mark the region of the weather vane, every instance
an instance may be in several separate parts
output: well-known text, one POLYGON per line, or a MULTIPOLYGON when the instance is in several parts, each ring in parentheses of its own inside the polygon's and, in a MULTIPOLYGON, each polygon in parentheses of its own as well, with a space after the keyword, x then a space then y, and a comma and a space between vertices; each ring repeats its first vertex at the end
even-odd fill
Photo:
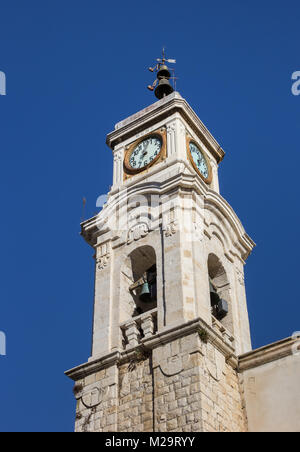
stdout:
POLYGON ((163 97, 167 96, 172 93, 174 89, 168 80, 172 79, 176 82, 176 77, 174 76, 174 69, 170 69, 167 67, 166 63, 176 64, 176 59, 167 59, 165 55, 165 50, 163 47, 162 54, 162 58, 156 59, 157 63, 153 68, 149 66, 149 72, 157 72, 157 77, 152 85, 148 85, 148 89, 151 91, 154 91, 155 95, 158 99, 162 99, 163 97), (173 70, 173 76, 172 78, 170 70, 173 70))

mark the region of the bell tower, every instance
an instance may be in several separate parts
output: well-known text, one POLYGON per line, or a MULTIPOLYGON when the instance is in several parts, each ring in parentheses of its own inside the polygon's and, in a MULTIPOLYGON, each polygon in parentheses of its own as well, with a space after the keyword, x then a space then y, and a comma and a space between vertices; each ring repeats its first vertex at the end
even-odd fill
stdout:
POLYGON ((98 215, 82 223, 82 236, 95 251, 95 292, 92 354, 87 363, 65 373, 75 381, 74 393, 77 400, 76 431, 129 432, 168 432, 243 431, 247 429, 242 392, 237 371, 237 356, 251 350, 251 345, 244 279, 244 264, 254 245, 235 213, 219 192, 218 167, 224 156, 223 150, 186 101, 176 91, 170 90, 169 73, 164 61, 158 69, 158 101, 117 124, 106 140, 114 155, 113 184, 106 203, 98 215))

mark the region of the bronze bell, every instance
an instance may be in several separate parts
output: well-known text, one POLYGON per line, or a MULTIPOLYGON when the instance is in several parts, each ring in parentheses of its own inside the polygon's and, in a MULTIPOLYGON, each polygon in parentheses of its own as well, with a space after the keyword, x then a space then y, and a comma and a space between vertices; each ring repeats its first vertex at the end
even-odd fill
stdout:
POLYGON ((152 301, 151 296, 151 294, 148 282, 145 282, 142 286, 141 292, 139 297, 141 302, 150 302, 152 301))
POLYGON ((159 80, 164 78, 169 79, 171 76, 171 74, 167 66, 165 65, 161 65, 157 73, 157 77, 159 80))
POLYGON ((162 99, 163 97, 167 96, 173 92, 174 90, 170 83, 168 79, 165 78, 161 78, 163 79, 160 79, 158 84, 155 90, 155 95, 158 99, 162 99))

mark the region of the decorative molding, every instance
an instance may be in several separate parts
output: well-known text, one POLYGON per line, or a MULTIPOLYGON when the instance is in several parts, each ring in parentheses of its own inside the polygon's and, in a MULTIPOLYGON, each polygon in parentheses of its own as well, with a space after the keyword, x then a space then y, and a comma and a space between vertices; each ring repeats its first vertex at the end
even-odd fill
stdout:
POLYGON ((110 246, 109 242, 102 245, 97 249, 97 253, 98 255, 96 259, 96 265, 99 270, 102 270, 108 266, 110 257, 110 246))
POLYGON ((260 348, 245 354, 241 355, 239 358, 239 364, 238 368, 239 372, 241 372, 273 362, 291 355, 293 355, 294 346, 299 339, 292 337, 287 338, 260 348))
POLYGON ((121 149, 114 152, 114 184, 117 184, 121 182, 122 180, 122 169, 123 153, 123 149, 121 149))
POLYGON ((166 237, 170 237, 174 235, 177 231, 178 222, 177 220, 173 220, 166 226, 165 227, 165 235, 166 237))
POLYGON ((148 224, 144 222, 145 223, 140 223, 136 225, 129 230, 127 235, 127 239, 126 243, 129 245, 130 244, 134 241, 137 241, 146 236, 150 232, 148 224))
POLYGON ((229 344, 218 331, 215 330, 200 318, 167 329, 162 332, 154 334, 151 338, 143 338, 137 346, 125 351, 117 350, 108 354, 104 354, 98 357, 94 357, 88 362, 70 370, 65 373, 68 377, 75 381, 77 381, 85 377, 101 370, 109 366, 121 364, 130 361, 135 355, 135 351, 142 345, 148 349, 153 350, 162 345, 167 344, 179 338, 194 334, 198 337, 199 328, 207 332, 208 340, 214 347, 216 347, 225 358, 226 363, 230 365, 232 368, 236 369, 238 365, 238 359, 235 355, 234 346, 229 344))
POLYGON ((170 156, 176 154, 176 142, 175 137, 176 127, 176 123, 174 122, 167 124, 166 131, 167 129, 167 146, 168 156, 170 156))
POLYGON ((202 354, 202 344, 199 338, 198 334, 194 334, 190 335, 188 333, 187 337, 181 337, 180 340, 185 340, 188 344, 188 349, 181 344, 181 347, 173 349, 168 343, 163 343, 153 348, 153 368, 159 368, 163 375, 170 377, 171 376, 178 375, 189 367, 190 356, 195 353, 199 353, 202 354))
MULTIPOLYGON (((205 223, 206 225, 210 214, 223 217, 227 220, 223 222, 230 240, 232 249, 227 250, 228 254, 237 255, 239 259, 245 261, 253 249, 255 244, 246 233, 239 219, 229 204, 224 199, 221 195, 209 189, 203 181, 192 175, 183 174, 182 172, 176 171, 179 163, 189 168, 189 162, 178 159, 168 163, 168 171, 173 170, 172 177, 168 179, 164 178, 159 182, 154 183, 152 179, 148 181, 145 174, 140 176, 141 180, 131 184, 128 188, 131 197, 136 194, 153 193, 163 196, 167 195, 183 187, 186 191, 190 191, 203 196, 205 213, 205 223)), ((106 232, 99 229, 99 223, 102 213, 82 223, 82 235, 90 245, 95 246, 98 237, 106 232)), ((126 199, 126 189, 122 195, 122 192, 116 192, 116 197, 111 199, 108 206, 112 206, 116 211, 126 199)), ((157 166, 152 169, 151 177, 162 169, 157 166)), ((210 236, 210 232, 207 227, 203 234, 210 236)), ((170 229, 173 234, 175 230, 174 226, 170 229)), ((168 223, 165 218, 163 224, 168 223)), ((169 234, 170 228, 167 229, 169 234)))
POLYGON ((208 350, 208 357, 206 354, 204 357, 204 361, 208 372, 213 379, 218 382, 222 379, 223 374, 225 370, 225 358, 217 349, 213 348, 210 350, 208 350))
POLYGON ((148 338, 153 336, 154 332, 154 324, 153 317, 152 313, 148 313, 142 317, 141 323, 141 327, 145 338, 148 338))
POLYGON ((175 217, 175 213, 174 208, 171 208, 170 213, 169 221, 165 226, 164 224, 163 230, 165 231, 165 235, 166 237, 170 237, 174 235, 177 231, 178 221, 175 217))
POLYGON ((176 375, 180 373, 184 370, 185 366, 182 357, 178 355, 174 355, 176 356, 169 357, 161 362, 159 366, 162 373, 166 376, 172 376, 176 375))
POLYGON ((74 381, 78 381, 86 377, 106 368, 118 364, 121 358, 121 354, 119 350, 113 352, 104 354, 98 358, 94 358, 85 363, 78 366, 65 372, 65 375, 72 379, 74 381))
POLYGON ((108 146, 114 149, 116 145, 132 137, 143 128, 147 127, 148 128, 167 118, 170 118, 171 115, 177 113, 182 117, 214 156, 219 163, 225 155, 224 151, 199 118, 187 102, 186 100, 181 97, 179 93, 175 92, 174 93, 142 110, 117 124, 114 131, 107 135, 107 141, 108 146))
POLYGON ((119 150, 115 152, 114 155, 114 161, 117 162, 121 161, 122 160, 122 156, 123 154, 122 150, 119 150))
POLYGON ((166 128, 167 130, 167 134, 169 135, 175 132, 176 128, 175 122, 171 122, 173 123, 168 124, 166 128))
POLYGON ((124 328, 124 333, 128 342, 125 349, 138 346, 140 333, 137 326, 137 325, 133 318, 132 320, 127 323, 126 324, 124 328))
POLYGON ((95 386, 91 389, 84 390, 84 391, 80 399, 83 404, 86 408, 92 408, 96 407, 102 403, 105 400, 109 399, 110 390, 110 386, 105 387, 107 388, 101 388, 100 385, 96 386, 95 386))

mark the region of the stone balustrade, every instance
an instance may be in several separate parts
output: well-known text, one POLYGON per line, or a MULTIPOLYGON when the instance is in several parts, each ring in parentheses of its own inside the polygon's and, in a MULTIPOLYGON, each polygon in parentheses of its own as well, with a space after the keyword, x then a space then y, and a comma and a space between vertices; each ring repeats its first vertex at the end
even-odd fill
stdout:
POLYGON ((153 309, 153 310, 146 312, 127 321, 121 324, 120 327, 122 332, 124 349, 129 349, 135 347, 139 345, 142 339, 152 337, 157 331, 157 309, 153 309))
POLYGON ((218 321, 214 316, 212 319, 212 328, 223 337, 223 339, 225 342, 227 344, 234 349, 235 349, 235 340, 231 333, 224 327, 220 321, 218 321))

